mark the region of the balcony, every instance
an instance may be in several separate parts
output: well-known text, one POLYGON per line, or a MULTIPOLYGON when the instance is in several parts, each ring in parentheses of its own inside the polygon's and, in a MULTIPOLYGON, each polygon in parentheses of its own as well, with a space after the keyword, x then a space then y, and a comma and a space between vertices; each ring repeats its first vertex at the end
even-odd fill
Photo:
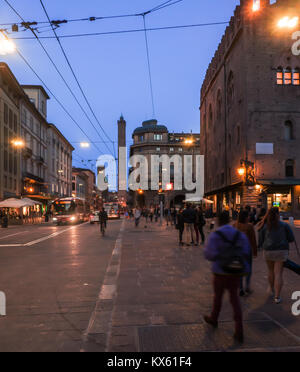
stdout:
POLYGON ((39 164, 43 165, 45 162, 44 158, 40 156, 39 155, 36 159, 36 160, 38 163, 39 164))
POLYGON ((28 159, 32 157, 33 153, 31 149, 27 147, 25 147, 22 152, 23 157, 26 159, 28 159))

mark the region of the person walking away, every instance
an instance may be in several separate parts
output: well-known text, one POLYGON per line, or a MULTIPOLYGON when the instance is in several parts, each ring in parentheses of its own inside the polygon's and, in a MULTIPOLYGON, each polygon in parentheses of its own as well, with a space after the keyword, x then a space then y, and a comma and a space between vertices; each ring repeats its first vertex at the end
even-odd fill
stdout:
POLYGON ((101 233, 104 225, 104 229, 108 228, 107 227, 108 215, 104 208, 102 207, 98 215, 99 215, 99 219, 100 229, 101 233))
POLYGON ((191 204, 187 204, 187 206, 185 210, 183 212, 183 216, 185 225, 186 237, 186 241, 187 245, 191 245, 196 245, 195 240, 195 226, 194 228, 196 221, 196 211, 192 208, 191 204), (189 239, 192 242, 189 244, 189 239))
POLYGON ((264 218, 266 216, 267 212, 265 208, 261 208, 259 214, 258 212, 257 218, 255 222, 255 225, 259 225, 264 218))
POLYGON ((202 244, 206 243, 205 242, 205 235, 203 229, 206 224, 206 221, 204 217, 204 213, 202 208, 200 207, 198 207, 196 213, 197 211, 196 220, 197 229, 198 231, 197 242, 198 246, 200 242, 200 238, 201 235, 202 244), (198 235, 200 234, 200 236, 198 235))
POLYGON ((183 213, 183 208, 181 208, 177 215, 177 221, 176 228, 179 232, 179 245, 182 246, 184 245, 183 238, 184 229, 185 227, 183 213))
POLYGON ((150 216, 150 222, 153 223, 154 212, 154 208, 152 206, 150 209, 150 213, 149 218, 150 216))
POLYGON ((257 251, 258 251, 255 231, 253 225, 249 221, 249 213, 245 210, 240 212, 238 220, 234 225, 235 228, 240 231, 246 235, 249 241, 251 247, 250 264, 250 271, 246 278, 246 286, 244 290, 244 279, 245 278, 241 277, 240 286, 240 296, 242 297, 246 295, 250 295, 252 293, 251 286, 251 282, 253 262, 253 258, 257 258, 257 251))
POLYGON ((271 208, 267 216, 266 223, 259 232, 259 245, 263 250, 268 269, 268 275, 270 291, 274 297, 275 304, 279 304, 282 302, 281 295, 283 284, 283 274, 284 264, 287 260, 289 256, 289 244, 296 241, 293 231, 287 223, 280 221, 279 208, 271 208))
POLYGON ((214 297, 213 309, 210 316, 204 316, 204 321, 217 329, 219 315, 221 311, 224 292, 228 290, 230 297, 230 301, 233 308, 235 324, 234 340, 242 344, 244 340, 243 321, 243 316, 240 302, 239 293, 240 280, 241 276, 249 274, 250 270, 250 262, 251 248, 249 242, 246 236, 235 228, 230 225, 230 217, 228 211, 224 211, 218 217, 219 228, 214 232, 210 236, 205 249, 205 256, 207 260, 212 262, 214 297))
POLYGON ((140 219, 142 214, 140 209, 138 208, 136 208, 134 216, 135 218, 135 226, 138 227, 139 225, 140 219))
POLYGON ((256 224, 257 216, 257 212, 256 208, 252 208, 252 209, 248 217, 250 223, 254 225, 256 224))

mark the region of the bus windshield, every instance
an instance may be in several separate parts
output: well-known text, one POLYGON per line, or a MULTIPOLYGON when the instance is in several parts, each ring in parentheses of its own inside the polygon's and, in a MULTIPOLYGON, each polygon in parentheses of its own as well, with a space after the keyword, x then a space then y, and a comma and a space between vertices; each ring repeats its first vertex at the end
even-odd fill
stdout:
POLYGON ((54 205, 55 214, 62 215, 67 215, 74 214, 76 211, 76 203, 73 201, 57 201, 59 202, 55 202, 54 205))

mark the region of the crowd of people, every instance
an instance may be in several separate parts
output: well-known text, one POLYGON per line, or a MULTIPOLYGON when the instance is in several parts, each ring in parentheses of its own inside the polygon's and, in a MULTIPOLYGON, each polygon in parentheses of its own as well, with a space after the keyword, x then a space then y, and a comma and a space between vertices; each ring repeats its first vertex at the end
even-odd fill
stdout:
MULTIPOLYGON (((203 245, 205 258, 212 263, 214 297, 212 313, 204 317, 205 321, 216 329, 218 325, 218 320, 225 291, 229 291, 230 301, 234 311, 235 329, 234 339, 241 344, 244 340, 243 319, 240 297, 249 296, 253 294, 251 283, 254 259, 258 258, 258 250, 262 251, 268 272, 268 291, 275 304, 279 305, 282 301, 281 294, 283 286, 283 270, 289 256, 290 243, 296 242, 293 231, 289 225, 281 220, 279 209, 274 207, 268 211, 264 208, 258 209, 247 206, 239 211, 231 210, 225 210, 217 216, 217 225, 215 229, 215 215, 211 209, 205 211, 199 206, 188 204, 183 208, 179 209, 173 208, 163 210, 163 217, 167 226, 173 226, 178 230, 179 242, 180 247, 187 247, 203 245), (208 240, 204 234, 209 234, 208 240), (203 230, 206 224, 208 229, 203 230)), ((160 207, 145 209, 136 209, 125 214, 127 219, 133 218, 137 228, 143 216, 146 224, 156 222, 160 219, 160 207)))
POLYGON ((207 260, 212 262, 214 296, 213 309, 211 314, 204 317, 205 321, 216 329, 218 326, 218 320, 222 305, 223 296, 225 291, 229 292, 231 304, 233 308, 235 324, 235 330, 234 339, 238 342, 242 343, 244 339, 243 322, 243 316, 239 296, 252 295, 251 283, 251 279, 253 264, 253 259, 257 257, 259 249, 263 251, 263 255, 268 271, 269 293, 275 304, 279 305, 282 301, 281 294, 283 286, 283 274, 284 266, 289 256, 290 243, 296 243, 294 233, 289 225, 281 220, 278 208, 271 208, 268 212, 262 209, 259 213, 254 209, 248 207, 240 211, 237 220, 232 224, 229 211, 223 211, 218 217, 218 229, 210 235, 204 252, 207 260), (256 233, 255 229, 257 230, 258 238, 256 233))

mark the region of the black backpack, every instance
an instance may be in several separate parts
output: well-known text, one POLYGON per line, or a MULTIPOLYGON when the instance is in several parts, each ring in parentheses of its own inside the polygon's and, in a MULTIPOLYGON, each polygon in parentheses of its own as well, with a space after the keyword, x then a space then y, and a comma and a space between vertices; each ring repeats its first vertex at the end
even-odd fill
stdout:
POLYGON ((245 274, 246 267, 245 262, 243 255, 243 248, 238 243, 241 236, 241 232, 237 231, 232 241, 231 241, 220 231, 215 231, 228 247, 224 252, 220 258, 222 268, 225 273, 230 274, 237 275, 241 275, 245 274))

